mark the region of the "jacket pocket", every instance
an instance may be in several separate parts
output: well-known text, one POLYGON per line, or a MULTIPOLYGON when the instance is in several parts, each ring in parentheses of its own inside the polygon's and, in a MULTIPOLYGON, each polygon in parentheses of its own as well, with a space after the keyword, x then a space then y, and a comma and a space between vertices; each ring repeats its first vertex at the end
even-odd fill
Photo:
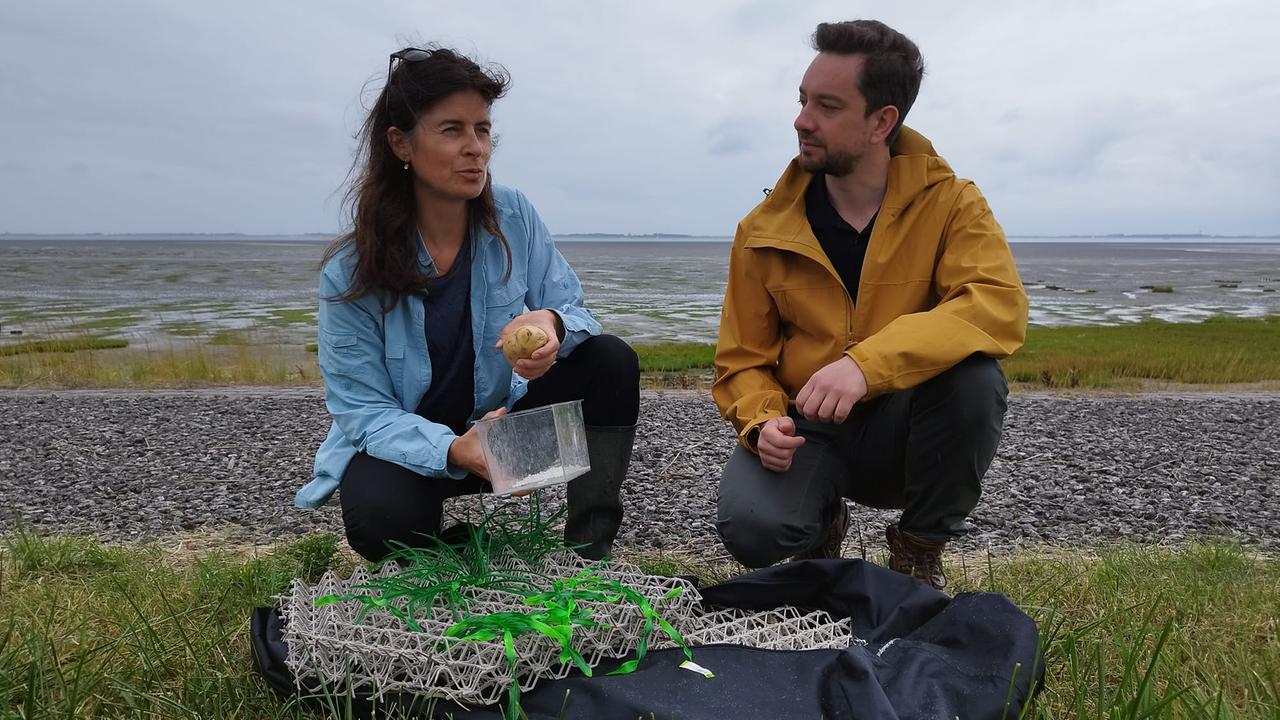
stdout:
POLYGON ((486 296, 486 307, 511 307, 518 299, 523 305, 523 300, 527 292, 527 286, 523 283, 513 280, 507 284, 494 286, 486 296))
POLYGON ((834 282, 816 286, 786 287, 771 291, 775 298, 784 327, 784 331, 789 335, 800 333, 818 337, 845 338, 849 325, 847 292, 843 285, 834 282))
POLYGON ((322 371, 339 375, 358 376, 366 374, 368 358, 362 354, 356 333, 343 333, 321 330, 318 337, 318 361, 322 371))
POLYGON ((507 284, 492 288, 485 298, 485 335, 491 337, 496 341, 497 336, 507 323, 524 312, 524 299, 528 288, 523 284, 513 280, 507 284))
POLYGON ((320 334, 323 342, 321 347, 328 347, 335 350, 349 352, 348 348, 354 348, 357 344, 357 337, 355 333, 340 333, 322 330, 320 334))

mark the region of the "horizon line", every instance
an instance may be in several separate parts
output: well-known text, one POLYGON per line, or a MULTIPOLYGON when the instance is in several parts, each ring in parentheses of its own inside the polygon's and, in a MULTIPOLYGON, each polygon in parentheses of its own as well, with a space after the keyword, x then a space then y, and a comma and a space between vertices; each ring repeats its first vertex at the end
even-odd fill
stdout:
MULTIPOLYGON (((58 237, 73 238, 183 237, 232 238, 301 238, 314 237, 333 238, 339 234, 331 232, 278 233, 208 232, 16 232, 2 231, 0 238, 11 237, 53 238, 58 237)), ((1007 239, 1220 239, 1271 239, 1280 240, 1280 234, 1220 234, 1198 233, 1070 233, 1041 234, 1032 233, 1028 234, 1006 234, 1007 239)), ((732 234, 712 235, 677 233, 601 233, 578 232, 574 233, 551 233, 551 237, 569 239, 580 238, 635 239, 639 240, 664 238, 722 240, 733 238, 732 234)))

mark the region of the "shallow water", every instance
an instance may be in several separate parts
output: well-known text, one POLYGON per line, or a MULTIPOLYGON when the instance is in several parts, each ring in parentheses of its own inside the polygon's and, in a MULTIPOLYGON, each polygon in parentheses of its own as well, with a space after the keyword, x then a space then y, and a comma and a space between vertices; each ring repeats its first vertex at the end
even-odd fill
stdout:
MULTIPOLYGON (((197 338, 223 342, 308 342, 314 335, 317 266, 327 237, 44 237, 0 236, 0 342, 90 333, 160 344, 175 338, 197 338)), ((1280 242, 1205 241, 1081 242, 1013 240, 1013 252, 1031 299, 1031 322, 1043 325, 1115 325, 1150 319, 1189 323, 1213 316, 1257 317, 1280 313, 1280 242)), ((714 341, 726 277, 729 240, 621 240, 581 237, 559 241, 560 250, 579 273, 591 308, 608 331, 634 341, 714 341)))

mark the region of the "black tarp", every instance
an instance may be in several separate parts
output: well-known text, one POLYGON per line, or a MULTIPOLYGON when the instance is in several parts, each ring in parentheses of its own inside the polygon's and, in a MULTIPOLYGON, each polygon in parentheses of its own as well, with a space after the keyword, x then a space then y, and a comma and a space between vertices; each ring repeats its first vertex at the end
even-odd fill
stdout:
MULTIPOLYGON (((650 652, 636 673, 607 677, 605 664, 590 678, 576 674, 562 680, 545 682, 521 696, 521 705, 531 720, 590 719, 776 720, 780 718, 965 718, 1015 718, 1043 679, 1035 623, 1002 594, 965 592, 951 598, 915 580, 862 560, 808 560, 762 569, 700 591, 707 606, 763 610, 785 605, 822 610, 850 619, 854 635, 868 642, 842 650, 772 651, 728 645, 695 647, 693 661, 715 673, 714 679, 677 667, 684 658, 678 649, 650 652)), ((286 695, 295 692, 293 679, 286 666, 279 616, 271 608, 256 609, 251 626, 255 665, 272 686, 286 695)), ((496 720, 503 716, 498 706, 467 711, 453 706, 447 709, 459 720, 496 720)), ((391 701, 402 711, 421 711, 422 703, 401 695, 391 701)), ((369 713, 369 703, 356 702, 356 713, 369 713)))

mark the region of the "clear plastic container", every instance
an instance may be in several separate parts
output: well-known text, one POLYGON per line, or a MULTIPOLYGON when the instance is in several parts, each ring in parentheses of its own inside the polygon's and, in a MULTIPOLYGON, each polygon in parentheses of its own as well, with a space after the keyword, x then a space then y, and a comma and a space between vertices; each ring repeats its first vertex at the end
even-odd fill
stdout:
POLYGON ((590 466, 580 399, 512 413, 493 419, 478 422, 476 426, 494 493, 504 495, 564 483, 587 472, 590 466))

